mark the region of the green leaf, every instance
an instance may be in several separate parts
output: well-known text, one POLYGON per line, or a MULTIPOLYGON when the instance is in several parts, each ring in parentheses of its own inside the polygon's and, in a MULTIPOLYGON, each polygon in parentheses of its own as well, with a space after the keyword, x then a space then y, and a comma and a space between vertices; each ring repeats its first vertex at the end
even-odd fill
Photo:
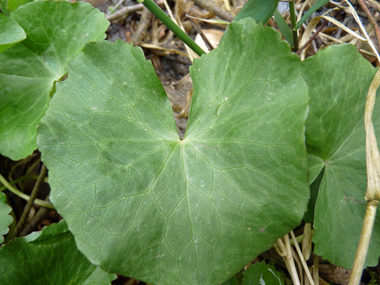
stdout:
POLYGON ((8 0, 0 0, 0 4, 1 12, 5 14, 3 15, 9 16, 11 12, 11 11, 8 10, 7 7, 8 0))
POLYGON ((328 0, 317 0, 312 6, 302 17, 298 23, 297 21, 297 24, 295 28, 295 30, 298 30, 307 19, 316 11, 324 5, 328 3, 330 1, 328 0))
POLYGON ((234 276, 230 279, 222 284, 223 285, 258 285, 256 284, 265 285, 283 285, 284 283, 280 273, 276 271, 274 267, 266 264, 265 262, 261 262, 250 266, 246 271, 243 271, 243 275, 238 277, 234 276))
POLYGON ((234 21, 238 21, 245 18, 249 17, 254 19, 257 23, 265 23, 270 19, 277 8, 277 7, 279 0, 249 0, 238 13, 233 20, 234 21))
MULTIPOLYGON (((366 168, 365 149, 364 110, 368 89, 376 71, 356 50, 353 45, 334 45, 303 61, 303 74, 310 91, 310 113, 307 120, 306 129, 306 142, 314 177, 316 173, 324 167, 324 171, 315 208, 314 219, 315 234, 313 240, 316 244, 315 253, 335 264, 347 268, 351 268, 353 264, 362 226, 366 205, 364 197, 366 190, 366 168)), ((365 266, 375 266, 378 262, 378 258, 380 254, 380 218, 378 214, 365 266)), ((373 121, 376 133, 380 134, 380 102, 376 102, 373 114, 373 121)), ((378 91, 377 101, 380 99, 378 91)))
POLYGON ((7 17, 3 14, 0 13, 0 53, 4 51, 12 46, 18 42, 19 42, 25 39, 26 37, 24 30, 18 25, 16 21, 7 17))
POLYGON ((275 17, 275 20, 283 36, 290 45, 293 46, 293 36, 291 28, 288 25, 285 21, 282 16, 277 9, 276 9, 274 13, 275 17))
POLYGON ((324 169, 323 169, 315 180, 311 183, 310 188, 310 199, 309 201, 307 210, 304 216, 304 221, 307 223, 313 223, 314 221, 314 216, 315 206, 319 191, 320 186, 324 173, 324 169))
POLYGON ((261 262, 250 266, 244 274, 244 280, 243 285, 254 285, 258 284, 263 285, 283 285, 284 283, 279 272, 277 272, 275 268, 272 266, 268 265, 263 262, 261 262))
POLYGON ((43 228, 41 232, 35 232, 25 237, 17 238, 8 244, 0 248, 0 261, 1 285, 27 284, 40 285, 51 284, 59 285, 76 284, 80 285, 89 284, 108 284, 117 277, 116 276, 105 272, 89 262, 83 254, 77 249, 74 238, 68 229, 65 221, 57 223, 43 228))
POLYGON ((7 9, 12 12, 18 8, 19 7, 33 1, 29 0, 8 0, 7 5, 7 9))
POLYGON ((300 73, 300 60, 290 52, 290 48, 272 28, 264 28, 249 18, 232 24, 224 36, 218 49, 194 62, 191 72, 194 88, 190 118, 184 140, 179 139, 170 104, 150 62, 146 62, 142 50, 120 41, 113 43, 105 41, 87 45, 83 53, 69 63, 69 78, 57 86, 57 91, 39 128, 38 145, 49 171, 49 179, 52 189, 51 198, 59 212, 67 221, 81 251, 94 263, 106 270, 155 284, 215 284, 228 279, 256 256, 270 247, 275 240, 299 224, 305 212, 309 195, 306 155, 303 131, 307 113, 308 91, 300 73))
POLYGON ((13 221, 13 219, 9 214, 12 210, 12 209, 7 203, 7 199, 5 194, 1 192, 0 193, 0 244, 4 243, 4 239, 3 235, 7 234, 9 230, 9 227, 13 221))
POLYGON ((0 106, 0 153, 14 160, 21 159, 32 153, 36 148, 37 125, 47 109, 54 82, 59 79, 67 72, 66 67, 67 62, 81 51, 86 43, 104 38, 108 23, 103 14, 89 4, 78 2, 74 4, 64 1, 60 2, 49 1, 30 3, 21 7, 10 15, 24 30, 28 38, 0 54, 0 97, 2 98, 0 106))

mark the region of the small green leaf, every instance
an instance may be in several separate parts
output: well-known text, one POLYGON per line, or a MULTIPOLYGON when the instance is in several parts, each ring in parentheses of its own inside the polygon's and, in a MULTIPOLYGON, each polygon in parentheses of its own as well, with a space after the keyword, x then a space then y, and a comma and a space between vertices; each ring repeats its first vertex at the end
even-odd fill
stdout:
POLYGON ((328 0, 317 0, 312 6, 302 17, 298 23, 297 21, 297 24, 295 28, 295 30, 298 30, 307 19, 316 11, 324 5, 328 3, 330 1, 328 0))
POLYGON ((264 285, 283 285, 284 283, 280 273, 278 273, 274 267, 266 264, 265 262, 261 262, 250 266, 246 271, 242 271, 242 273, 239 277, 235 276, 223 283, 222 285, 259 285, 257 284, 264 285))
POLYGON ((277 7, 279 0, 249 0, 238 13, 233 20, 234 21, 238 21, 245 18, 249 17, 254 19, 257 23, 263 23, 265 24, 271 17, 277 8, 277 7))
POLYGON ((7 17, 3 14, 0 13, 0 53, 4 51, 12 46, 18 42, 19 42, 25 39, 26 37, 24 30, 18 25, 16 21, 12 19, 7 17))
MULTIPOLYGON (((306 142, 314 179, 324 166, 324 171, 315 207, 314 220, 315 234, 313 238, 315 244, 315 253, 335 264, 348 269, 352 267, 361 231, 366 206, 365 195, 367 183, 366 178, 364 111, 368 89, 376 71, 357 51, 353 45, 335 45, 325 49, 303 62, 303 74, 310 91, 310 113, 307 120, 306 129, 306 142)), ((380 217, 378 213, 366 262, 366 266, 375 266, 378 262, 378 258, 380 254, 380 217)), ((373 117, 374 128, 379 142, 380 128, 380 96, 378 91, 377 101, 374 108, 373 117)))
POLYGON ((244 278, 243 285, 258 285, 256 284, 265 285, 283 285, 284 283, 280 274, 276 270, 273 266, 267 265, 266 263, 262 262, 250 266, 244 274, 244 278))
POLYGON ((13 219, 9 214, 12 210, 12 209, 7 203, 7 199, 5 194, 1 192, 0 193, 0 244, 4 243, 4 239, 3 235, 7 234, 9 230, 9 227, 13 221, 13 219))
POLYGON ((69 79, 57 84, 57 91, 39 128, 38 145, 49 171, 49 179, 52 189, 51 198, 59 212, 67 221, 81 251, 94 263, 109 271, 157 284, 214 284, 228 279, 256 256, 271 247, 275 240, 299 224, 305 212, 309 195, 306 153, 304 145, 304 126, 307 114, 308 91, 301 75, 299 58, 290 52, 290 48, 273 29, 256 24, 253 19, 249 18, 231 24, 217 49, 195 61, 191 71, 194 84, 194 92, 188 128, 183 140, 179 139, 170 104, 150 62, 146 62, 142 50, 120 41, 113 43, 105 41, 87 45, 82 53, 69 63, 69 79))
POLYGON ((275 17, 275 20, 282 34, 288 43, 292 46, 293 46, 293 36, 292 31, 288 24, 285 21, 282 16, 277 9, 276 9, 274 13, 275 17))
POLYGON ((67 72, 66 63, 81 51, 86 43, 104 38, 108 23, 103 14, 89 4, 78 2, 74 4, 64 1, 33 2, 23 6, 13 12, 11 16, 25 31, 27 39, 13 46, 0 54, 0 95, 1 99, 0 110, 0 153, 14 160, 18 160, 32 153, 36 148, 37 125, 47 109, 54 82, 59 79, 67 72))
POLYGON ((74 238, 68 229, 65 221, 57 223, 43 228, 41 232, 35 232, 25 237, 17 238, 8 244, 0 248, 0 261, 1 285, 27 284, 40 285, 51 284, 59 285, 76 284, 80 285, 89 284, 108 284, 117 277, 116 276, 105 272, 89 262, 83 254, 77 249, 74 238))

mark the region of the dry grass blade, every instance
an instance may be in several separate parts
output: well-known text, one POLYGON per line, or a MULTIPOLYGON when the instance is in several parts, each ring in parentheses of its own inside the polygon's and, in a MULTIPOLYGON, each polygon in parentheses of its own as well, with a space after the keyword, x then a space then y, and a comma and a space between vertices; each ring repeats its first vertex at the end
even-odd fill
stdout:
POLYGON ((373 50, 373 51, 376 55, 379 62, 380 62, 380 57, 378 52, 373 43, 370 39, 369 36, 360 20, 360 19, 356 12, 354 8, 348 0, 346 0, 347 3, 350 7, 352 13, 355 19, 362 31, 367 40, 369 45, 370 45, 373 50))

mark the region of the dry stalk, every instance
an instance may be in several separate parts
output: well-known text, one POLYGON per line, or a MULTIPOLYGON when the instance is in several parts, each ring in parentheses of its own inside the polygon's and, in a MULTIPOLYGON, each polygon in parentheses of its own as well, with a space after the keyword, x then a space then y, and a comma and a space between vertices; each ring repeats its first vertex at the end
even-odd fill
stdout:
POLYGON ((285 245, 285 255, 283 258, 288 270, 294 285, 301 285, 297 272, 295 265, 294 260, 292 253, 292 248, 290 242, 289 236, 287 233, 284 237, 285 245))
POLYGON ((367 174, 367 189, 366 194, 367 206, 363 224, 363 226, 352 272, 350 278, 349 285, 355 285, 359 284, 362 273, 363 267, 367 253, 376 213, 377 207, 379 203, 380 195, 380 156, 374 131, 372 120, 372 113, 376 97, 376 91, 380 85, 380 68, 376 73, 368 91, 365 112, 366 146, 367 174))
POLYGON ((315 285, 312 277, 309 270, 303 255, 296 240, 296 238, 293 231, 290 231, 291 236, 294 242, 295 247, 299 257, 301 263, 305 271, 311 285, 315 285))

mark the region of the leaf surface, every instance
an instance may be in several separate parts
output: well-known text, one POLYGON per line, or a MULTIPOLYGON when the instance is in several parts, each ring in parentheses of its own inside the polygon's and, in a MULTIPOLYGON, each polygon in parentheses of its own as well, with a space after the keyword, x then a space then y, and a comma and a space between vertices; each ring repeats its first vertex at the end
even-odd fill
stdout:
POLYGON ((49 171, 49 180, 52 187, 51 199, 58 210, 65 218, 76 239, 78 246, 92 262, 111 272, 158 284, 215 284, 228 279, 256 256, 270 247, 274 241, 299 223, 306 209, 309 193, 303 130, 307 112, 308 92, 300 72, 300 61, 274 30, 257 25, 251 18, 231 25, 218 48, 195 62, 191 70, 194 86, 194 92, 188 128, 183 141, 179 139, 170 104, 150 62, 146 62, 142 50, 119 41, 115 43, 105 41, 87 45, 83 53, 69 63, 69 79, 59 84, 55 95, 39 129, 38 145, 49 171))
POLYGON ((80 285, 85 284, 109 284, 117 276, 102 271, 96 266, 90 263, 82 253, 77 249, 74 238, 67 228, 66 222, 62 221, 60 223, 51 225, 43 228, 41 232, 35 232, 25 237, 17 238, 8 244, 0 248, 0 261, 1 283, 5 285, 24 284, 42 285, 49 284, 61 285, 76 284, 80 285), (95 275, 98 279, 93 279, 95 275))
POLYGON ((13 221, 13 219, 9 214, 12 210, 12 209, 7 203, 7 199, 5 194, 1 192, 0 193, 0 244, 4 243, 4 239, 3 235, 7 234, 9 230, 9 227, 13 221))
POLYGON ((253 19, 258 23, 262 23, 261 22, 265 24, 270 18, 273 14, 277 8, 277 7, 279 0, 248 0, 248 1, 238 13, 233 20, 234 21, 238 21, 245 18, 249 17, 253 19))
POLYGON ((254 285, 258 284, 263 285, 283 285, 284 283, 279 272, 277 272, 275 268, 272 266, 265 264, 265 262, 261 262, 250 266, 244 274, 244 278, 243 285, 254 285))
POLYGON ((280 273, 276 271, 275 267, 268 265, 264 262, 260 262, 255 264, 251 264, 246 271, 244 270, 237 275, 226 281, 221 285, 258 285, 256 284, 265 285, 283 285, 284 283, 280 273))
POLYGON ((2 100, 0 107, 0 153, 14 160, 21 159, 32 153, 36 148, 37 125, 47 109, 50 98, 48 94, 52 91, 54 82, 58 80, 67 72, 66 67, 67 62, 81 51, 87 42, 99 40, 105 36, 104 32, 108 25, 108 21, 104 18, 104 14, 95 9, 91 5, 80 2, 73 4, 67 2, 46 1, 26 4, 13 12, 11 16, 25 31, 28 38, 0 54, 0 96, 2 100))
MULTIPOLYGON (((303 62, 303 74, 310 91, 310 113, 307 120, 306 129, 306 140, 312 177, 311 182, 318 176, 318 171, 324 168, 324 173, 320 186, 314 214, 314 226, 316 230, 313 240, 316 244, 315 253, 335 264, 348 269, 352 267, 359 239, 366 207, 366 202, 364 198, 366 190, 366 170, 365 147, 364 110, 368 89, 376 71, 356 50, 354 46, 348 45, 331 46, 303 62)), ((380 252, 380 218, 378 214, 365 266, 376 266, 380 252)), ((380 130, 380 103, 376 102, 373 114, 373 122, 377 136, 380 130)), ((379 102, 379 91, 377 99, 379 102)))
POLYGON ((12 12, 13 11, 17 9, 17 8, 30 2, 33 2, 30 0, 8 0, 7 5, 7 9, 12 12))
POLYGON ((18 25, 16 21, 12 19, 7 17, 3 14, 0 13, 0 28, 1 26, 0 33, 0 53, 9 48, 18 42, 19 42, 25 39, 26 37, 24 30, 18 25))

